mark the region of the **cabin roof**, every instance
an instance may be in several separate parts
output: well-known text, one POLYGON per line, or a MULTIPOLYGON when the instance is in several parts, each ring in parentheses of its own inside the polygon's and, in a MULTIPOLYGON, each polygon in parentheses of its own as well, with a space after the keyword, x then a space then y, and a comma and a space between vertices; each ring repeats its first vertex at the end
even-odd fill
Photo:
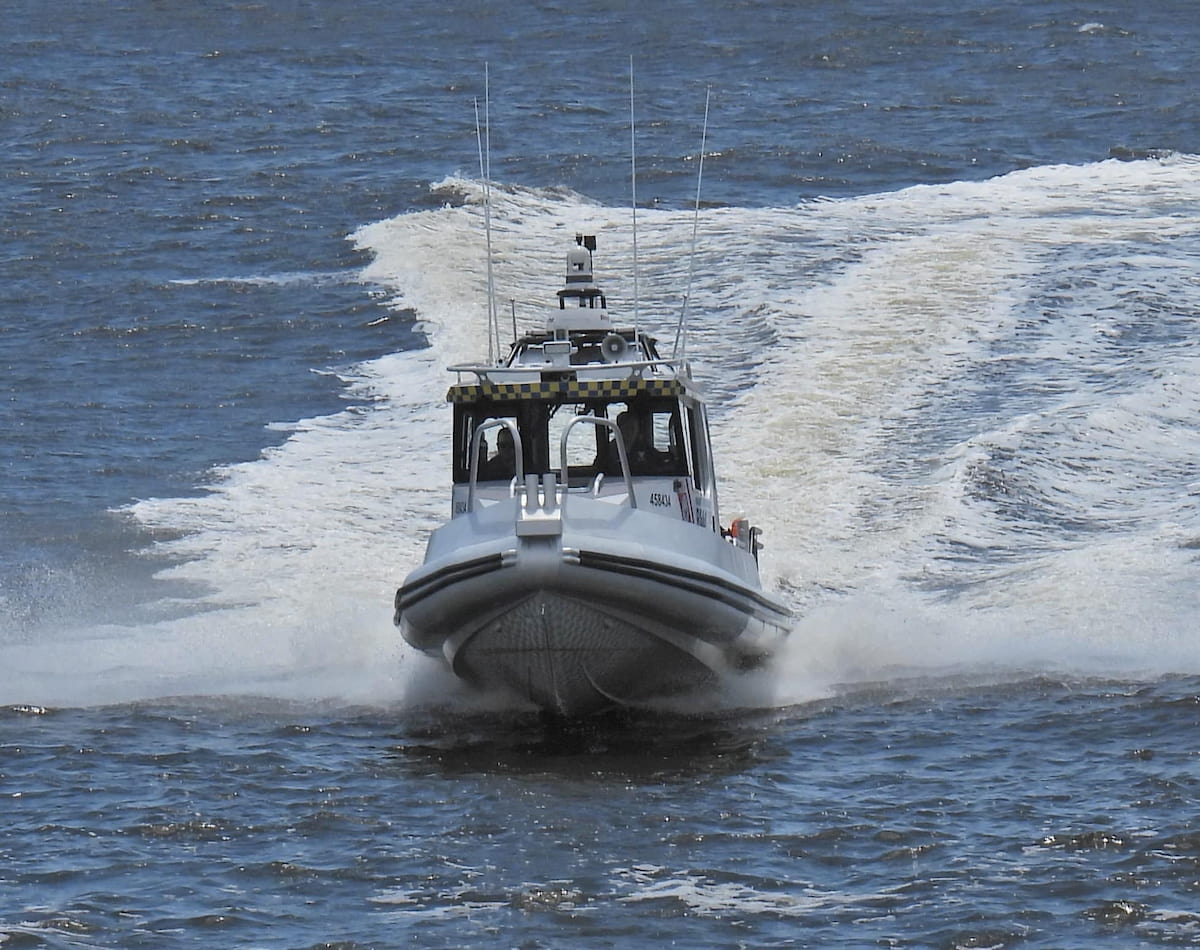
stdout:
POLYGON ((453 403, 472 403, 485 400, 498 401, 511 401, 545 399, 565 402, 598 399, 618 400, 635 398, 640 395, 655 396, 678 396, 686 390, 680 378, 656 378, 627 377, 619 379, 564 379, 505 383, 486 381, 469 384, 457 384, 450 387, 446 401, 453 403))

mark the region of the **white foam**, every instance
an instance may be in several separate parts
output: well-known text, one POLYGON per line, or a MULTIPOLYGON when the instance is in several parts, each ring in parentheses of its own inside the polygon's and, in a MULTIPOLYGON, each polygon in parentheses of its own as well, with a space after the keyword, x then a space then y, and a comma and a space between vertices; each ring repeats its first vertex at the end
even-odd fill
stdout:
MULTIPOLYGON (((1029 169, 996 179, 774 209, 714 209, 701 214, 689 351, 711 392, 725 517, 742 512, 766 526, 765 577, 792 600, 800 616, 779 676, 754 682, 751 700, 784 703, 825 696, 836 684, 950 668, 1059 669, 1121 676, 1200 670, 1200 648, 1192 645, 1194 544, 1200 537, 1194 420, 1200 401, 1200 362, 1187 334, 1130 345, 1162 321, 1200 311, 1194 259, 1200 254, 1200 164, 1188 156, 1160 160, 1029 169), (1016 498, 1033 507, 1025 520, 1004 507, 1016 498)), ((141 501, 129 512, 143 524, 179 538, 159 545, 177 563, 166 574, 199 592, 175 605, 174 620, 71 631, 45 642, 12 642, 0 651, 0 701, 57 705, 201 692, 425 702, 454 687, 400 643, 391 623, 391 597, 448 507, 446 365, 486 353, 485 249, 477 184, 451 178, 437 186, 466 202, 378 222, 353 236, 374 258, 362 280, 391 290, 394 306, 414 309, 430 339, 430 348, 376 359, 345 373, 357 405, 330 416, 302 421, 259 460, 220 470, 202 496, 141 501)), ((493 210, 496 280, 505 337, 513 298, 521 330, 540 325, 557 288, 565 246, 576 230, 599 233, 598 278, 618 322, 632 321, 628 210, 602 207, 568 191, 497 188, 493 210)), ((639 212, 640 319, 669 346, 686 282, 690 211, 639 212)))
POLYGON ((768 436, 754 443, 722 433, 722 458, 744 497, 769 503, 753 513, 770 526, 771 564, 779 579, 798 588, 805 610, 784 662, 784 681, 795 676, 803 698, 814 671, 846 680, 891 675, 898 669, 1002 668, 1138 676, 1200 669, 1190 618, 1194 612, 1192 543, 1200 524, 1187 482, 1195 483, 1197 439, 1193 425, 1200 363, 1186 334, 1170 344, 1114 351, 1110 341, 1129 332, 1121 325, 1196 312, 1199 301, 1191 263, 1198 251, 1197 165, 1190 157, 1163 161, 1033 170, 993 182, 915 189, 871 200, 895 219, 855 260, 810 289, 791 309, 797 342, 775 363, 776 377, 739 400, 737 417, 761 419, 768 436), (1029 398, 990 416, 981 408, 955 424, 942 444, 923 444, 911 434, 929 426, 938 401, 1008 358, 1029 369, 1008 375, 1029 398), (1010 471, 1043 510, 1023 524, 1001 509, 1008 485, 991 485, 992 497, 980 497, 969 474, 998 454, 1011 456, 1010 471), (1156 318, 1130 312, 1156 294, 1167 296, 1156 318), (1059 282, 1050 313, 1038 299, 1059 282), (1097 307, 1102 305, 1105 332, 1097 332, 1097 307), (1054 524, 1054 518, 1078 523, 1073 531, 1054 524))
POLYGON ((617 898, 624 903, 659 903, 683 906, 689 914, 702 917, 725 918, 735 916, 740 919, 762 914, 773 917, 811 918, 816 912, 871 905, 881 900, 889 900, 892 896, 885 893, 865 894, 825 889, 802 882, 781 880, 765 882, 758 878, 746 880, 728 879, 725 873, 711 875, 696 871, 674 872, 655 866, 640 865, 633 868, 617 870, 618 887, 624 886, 630 890, 617 898))

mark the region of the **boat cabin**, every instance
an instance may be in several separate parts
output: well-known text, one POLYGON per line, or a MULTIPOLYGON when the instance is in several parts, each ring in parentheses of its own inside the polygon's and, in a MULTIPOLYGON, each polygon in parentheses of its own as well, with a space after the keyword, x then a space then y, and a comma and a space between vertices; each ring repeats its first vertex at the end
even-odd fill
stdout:
POLYGON ((705 408, 683 365, 660 357, 655 339, 637 329, 615 329, 607 311, 607 298, 594 282, 592 260, 596 237, 579 234, 567 257, 566 281, 542 331, 527 333, 514 341, 507 359, 496 366, 460 365, 450 369, 475 378, 452 386, 446 399, 453 404, 453 516, 470 512, 477 503, 486 505, 521 492, 532 475, 540 485, 549 477, 557 489, 645 509, 719 530, 715 482, 705 408))
POLYGON ((453 479, 456 488, 454 514, 466 512, 468 494, 462 491, 474 480, 481 498, 507 496, 529 475, 554 473, 569 491, 589 492, 598 498, 626 493, 625 478, 627 470, 639 505, 671 510, 676 516, 692 522, 715 524, 715 489, 704 404, 688 393, 681 379, 632 375, 617 379, 555 379, 516 383, 482 382, 452 387, 447 397, 454 404, 453 479))

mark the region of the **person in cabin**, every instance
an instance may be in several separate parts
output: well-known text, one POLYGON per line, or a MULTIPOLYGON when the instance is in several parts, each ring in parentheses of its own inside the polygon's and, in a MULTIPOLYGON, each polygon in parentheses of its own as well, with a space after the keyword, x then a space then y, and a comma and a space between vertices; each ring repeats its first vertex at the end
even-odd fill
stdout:
POLYGON ((483 480, 490 480, 511 479, 515 474, 515 448, 512 433, 507 427, 501 427, 497 437, 497 450, 486 462, 483 468, 483 480))
MULTIPOLYGON (((632 474, 653 474, 661 465, 659 454, 648 443, 646 436, 647 430, 644 415, 632 409, 621 411, 616 420, 616 425, 624 443, 632 474)), ((609 442, 608 463, 608 474, 621 474, 620 458, 615 439, 609 442)))

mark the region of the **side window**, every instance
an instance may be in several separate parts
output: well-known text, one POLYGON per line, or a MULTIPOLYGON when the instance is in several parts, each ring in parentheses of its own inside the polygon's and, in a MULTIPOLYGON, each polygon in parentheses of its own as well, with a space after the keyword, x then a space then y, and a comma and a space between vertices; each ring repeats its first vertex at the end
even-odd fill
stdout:
POLYGON ((454 436, 452 466, 452 473, 453 481, 457 484, 466 483, 469 478, 469 455, 471 439, 475 426, 475 421, 472 407, 468 405, 456 404, 454 408, 454 436))
POLYGON ((672 400, 657 404, 652 414, 651 438, 652 442, 651 448, 657 460, 660 474, 683 475, 687 473, 687 465, 680 424, 679 404, 672 400))
POLYGON ((706 417, 702 406, 689 407, 687 412, 690 440, 692 448, 695 481, 697 489, 702 492, 706 491, 710 486, 711 463, 709 456, 709 440, 706 417))
POLYGON ((651 442, 653 450, 668 458, 684 466, 685 455, 678 404, 657 407, 652 415, 651 442))

